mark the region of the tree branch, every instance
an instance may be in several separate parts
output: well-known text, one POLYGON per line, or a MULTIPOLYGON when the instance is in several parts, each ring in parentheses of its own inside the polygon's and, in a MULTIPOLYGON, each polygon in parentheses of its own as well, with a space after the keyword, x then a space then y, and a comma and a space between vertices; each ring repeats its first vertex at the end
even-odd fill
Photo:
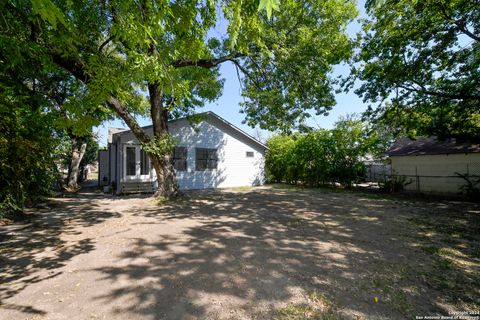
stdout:
POLYGON ((402 85, 398 83, 395 84, 400 88, 401 88, 410 92, 415 92, 421 94, 443 98, 461 100, 480 100, 480 95, 471 95, 459 93, 453 93, 438 91, 429 90, 425 87, 424 86, 417 83, 421 88, 417 88, 409 86, 402 85))
MULTIPOLYGON (((149 137, 140 126, 134 117, 128 112, 119 99, 111 95, 106 102, 107 106, 112 110, 118 114, 125 122, 140 142, 145 143, 150 141, 149 137)), ((86 84, 92 81, 92 75, 88 74, 85 69, 83 65, 80 61, 63 57, 52 50, 50 50, 50 54, 54 62, 58 65, 72 74, 76 78, 86 84)))
POLYGON ((64 57, 57 53, 49 47, 49 55, 51 56, 54 63, 71 73, 74 77, 86 84, 92 80, 92 76, 86 72, 85 68, 82 62, 74 59, 64 57))
POLYGON ((478 42, 480 42, 480 36, 478 36, 474 34, 469 30, 467 28, 465 25, 465 23, 461 22, 461 24, 457 24, 459 30, 463 32, 464 34, 468 36, 472 39, 478 42))
POLYGON ((243 56, 244 55, 237 54, 235 55, 230 55, 212 59, 200 59, 195 61, 191 60, 180 60, 174 61, 171 65, 177 68, 192 66, 200 67, 205 68, 211 68, 220 65, 220 64, 228 61, 232 61, 232 59, 239 58, 243 56))
POLYGON ((118 99, 113 96, 109 96, 111 97, 107 101, 107 105, 121 117, 125 122, 134 134, 137 139, 142 143, 148 143, 150 140, 150 138, 140 126, 134 117, 125 109, 123 105, 118 99))
POLYGON ((461 19, 460 20, 456 20, 448 14, 445 8, 446 7, 441 6, 441 9, 442 13, 447 20, 457 26, 457 29, 472 39, 478 42, 480 42, 480 36, 478 36, 471 32, 466 26, 465 20, 461 19))
POLYGON ((256 79, 253 78, 250 74, 237 60, 233 59, 231 61, 237 68, 238 69, 246 76, 250 79, 257 89, 261 90, 261 86, 259 84, 256 79))
POLYGON ((101 52, 106 45, 115 38, 113 37, 115 36, 111 36, 109 37, 101 44, 99 48, 99 52, 101 52))

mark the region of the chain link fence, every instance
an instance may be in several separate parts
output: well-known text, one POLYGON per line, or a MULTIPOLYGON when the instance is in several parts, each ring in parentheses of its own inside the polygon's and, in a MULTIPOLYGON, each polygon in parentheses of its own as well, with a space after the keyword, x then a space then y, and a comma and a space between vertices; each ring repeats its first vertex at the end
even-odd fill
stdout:
POLYGON ((416 164, 401 163, 398 166, 385 163, 380 163, 368 164, 366 167, 366 182, 372 182, 383 183, 394 180, 402 183, 405 190, 414 191, 424 193, 438 193, 457 194, 463 192, 467 192, 469 188, 480 188, 480 162, 428 163, 416 164))

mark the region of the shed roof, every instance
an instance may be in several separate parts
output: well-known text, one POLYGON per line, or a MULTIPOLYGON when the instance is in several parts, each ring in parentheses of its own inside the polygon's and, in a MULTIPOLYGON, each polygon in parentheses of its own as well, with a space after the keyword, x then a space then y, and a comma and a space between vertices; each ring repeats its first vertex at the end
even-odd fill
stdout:
POLYGON ((387 152, 387 156, 399 156, 422 155, 454 154, 463 153, 480 153, 480 143, 467 140, 455 139, 457 138, 439 139, 436 137, 419 137, 415 139, 405 138, 399 139, 387 152))

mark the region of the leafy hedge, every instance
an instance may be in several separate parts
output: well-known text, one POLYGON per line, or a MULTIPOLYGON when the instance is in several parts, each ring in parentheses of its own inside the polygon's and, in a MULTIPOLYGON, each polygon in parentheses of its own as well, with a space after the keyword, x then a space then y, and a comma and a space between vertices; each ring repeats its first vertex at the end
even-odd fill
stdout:
POLYGON ((331 130, 320 129, 303 134, 298 133, 290 135, 277 135, 270 138, 267 142, 269 149, 266 155, 266 177, 268 182, 283 182, 293 184, 305 184, 311 186, 318 186, 326 184, 339 183, 348 187, 358 181, 364 176, 365 168, 362 158, 368 154, 375 154, 379 152, 380 141, 376 133, 371 133, 367 125, 359 120, 352 118, 346 118, 337 122, 335 128, 331 130))
POLYGON ((50 120, 48 115, 39 110, 34 110, 23 105, 12 106, 0 103, 0 218, 10 212, 21 211, 24 205, 36 201, 40 197, 51 193, 52 187, 58 176, 52 152, 58 142, 52 135, 50 128, 46 125, 50 120))

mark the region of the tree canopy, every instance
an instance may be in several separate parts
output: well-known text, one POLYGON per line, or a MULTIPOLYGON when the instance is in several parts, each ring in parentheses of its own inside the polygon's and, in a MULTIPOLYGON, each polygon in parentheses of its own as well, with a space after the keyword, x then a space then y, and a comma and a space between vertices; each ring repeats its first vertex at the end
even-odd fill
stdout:
POLYGON ((363 23, 363 34, 360 40, 360 49, 354 60, 355 66, 347 85, 353 86, 353 80, 358 79, 363 81, 356 91, 364 100, 372 103, 368 113, 406 134, 414 135, 425 134, 468 136, 474 136, 480 134, 480 0, 429 0, 423 1, 403 0, 399 1, 387 0, 370 0, 365 3, 368 17, 363 23))
POLYGON ((245 70, 243 85, 245 101, 242 105, 242 110, 246 115, 247 124, 258 125, 263 129, 288 131, 299 126, 313 112, 319 116, 328 112, 335 104, 333 81, 331 74, 333 66, 349 58, 354 44, 345 32, 346 26, 357 14, 355 3, 346 1, 286 1, 281 3, 281 8, 272 21, 266 20, 260 40, 249 47, 250 54, 244 59, 240 68, 245 70))

